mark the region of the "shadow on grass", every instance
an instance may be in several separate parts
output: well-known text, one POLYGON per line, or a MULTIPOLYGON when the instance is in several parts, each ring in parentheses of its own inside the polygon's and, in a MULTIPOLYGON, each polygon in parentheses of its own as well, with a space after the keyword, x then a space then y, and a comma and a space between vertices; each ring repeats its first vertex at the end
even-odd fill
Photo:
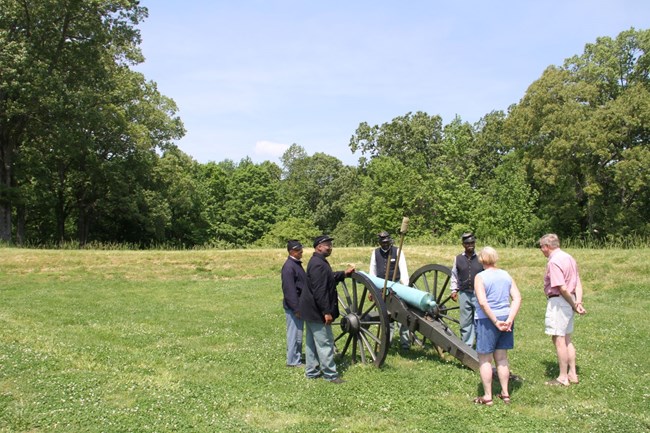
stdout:
POLYGON ((463 370, 471 371, 471 369, 447 352, 443 353, 443 357, 440 357, 434 346, 429 344, 422 346, 413 345, 410 349, 404 349, 400 348, 398 343, 394 343, 390 348, 388 354, 401 357, 401 358, 413 361, 424 360, 434 363, 447 366, 452 366, 458 369, 463 370))
MULTIPOLYGON (((418 361, 423 360, 434 363, 447 366, 452 366, 458 369, 472 371, 455 358, 446 352, 442 359, 434 348, 424 347, 413 347, 410 349, 401 349, 398 343, 394 343, 390 347, 387 354, 387 359, 379 369, 390 369, 395 367, 390 364, 390 357, 394 356, 413 361, 418 361)), ((335 360, 339 374, 344 372, 354 365, 349 356, 344 356, 336 355, 335 360)))
MULTIPOLYGON (((548 361, 550 360, 545 360, 540 363, 544 366, 545 376, 549 379, 556 379, 559 375, 559 366, 556 360, 548 361)), ((580 375, 580 366, 576 365, 576 372, 579 377, 580 375)))
MULTIPOLYGON (((512 397, 523 385, 524 380, 521 376, 517 375, 511 371, 508 386, 509 390, 504 391, 501 387, 498 376, 494 367, 493 366, 492 387, 492 395, 495 396, 500 393, 503 393, 512 397)), ((479 382, 477 386, 477 396, 482 396, 485 392, 484 388, 479 375, 479 382)))

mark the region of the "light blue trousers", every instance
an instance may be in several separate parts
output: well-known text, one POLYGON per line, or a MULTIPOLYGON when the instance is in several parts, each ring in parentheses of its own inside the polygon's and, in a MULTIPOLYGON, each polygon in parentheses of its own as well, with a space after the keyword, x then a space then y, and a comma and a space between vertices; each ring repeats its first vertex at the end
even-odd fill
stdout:
POLYGON ((305 375, 309 378, 315 378, 322 375, 324 379, 329 380, 337 379, 338 375, 334 358, 334 338, 331 326, 318 322, 305 321, 306 334, 305 343, 306 364, 305 369, 305 375))
POLYGON ((472 292, 459 291, 458 295, 460 314, 460 337, 463 342, 473 348, 475 341, 475 329, 474 325, 475 303, 476 295, 472 292))
POLYGON ((401 349, 409 349, 411 345, 410 336, 409 330, 407 326, 398 322, 392 322, 390 325, 390 332, 389 341, 392 345, 393 336, 396 327, 399 326, 399 336, 400 336, 399 340, 401 349))
POLYGON ((286 365, 297 365, 301 363, 301 359, 303 336, 303 320, 296 317, 293 311, 285 308, 286 324, 286 340, 287 344, 286 361, 286 365))

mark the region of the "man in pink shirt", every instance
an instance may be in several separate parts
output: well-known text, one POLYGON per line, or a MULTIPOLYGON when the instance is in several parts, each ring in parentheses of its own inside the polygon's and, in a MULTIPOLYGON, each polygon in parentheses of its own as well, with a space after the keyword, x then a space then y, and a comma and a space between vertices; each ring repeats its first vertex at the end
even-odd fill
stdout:
POLYGON ((586 313, 582 303, 583 291, 575 259, 567 253, 560 249, 559 237, 555 234, 545 234, 539 241, 540 249, 548 261, 544 278, 544 291, 548 300, 545 321, 545 333, 551 336, 556 349, 559 367, 559 374, 557 378, 546 382, 547 385, 559 385, 568 386, 572 383, 579 383, 576 368, 576 351, 571 339, 574 313, 582 315, 586 313))

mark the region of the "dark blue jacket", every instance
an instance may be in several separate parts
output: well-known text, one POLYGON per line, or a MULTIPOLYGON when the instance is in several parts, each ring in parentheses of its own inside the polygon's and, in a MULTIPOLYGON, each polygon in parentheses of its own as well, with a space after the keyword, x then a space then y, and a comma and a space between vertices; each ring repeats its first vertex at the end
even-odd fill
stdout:
POLYGON ((340 315, 338 305, 338 297, 336 289, 337 283, 345 279, 345 274, 343 271, 333 272, 330 265, 322 254, 314 253, 309 262, 307 268, 307 289, 302 292, 299 304, 299 311, 302 319, 307 321, 316 322, 324 322, 324 315, 329 314, 335 319, 340 315))
POLYGON ((290 310, 295 313, 298 309, 299 298, 301 294, 307 286, 307 276, 302 266, 302 262, 289 256, 282 267, 281 275, 283 295, 283 307, 290 310))

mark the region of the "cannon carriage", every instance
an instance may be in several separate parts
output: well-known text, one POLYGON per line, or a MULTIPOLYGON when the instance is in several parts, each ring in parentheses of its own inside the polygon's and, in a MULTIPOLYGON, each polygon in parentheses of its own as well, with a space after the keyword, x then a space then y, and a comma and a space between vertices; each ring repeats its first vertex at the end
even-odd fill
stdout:
POLYGON ((385 360, 390 344, 390 325, 391 321, 406 325, 409 329, 412 341, 423 347, 428 340, 442 357, 445 352, 453 356, 466 366, 474 370, 478 370, 479 364, 477 352, 465 344, 459 339, 459 306, 452 301, 450 288, 451 270, 447 267, 436 264, 429 264, 418 269, 412 274, 408 286, 374 277, 362 272, 353 272, 351 279, 339 283, 338 290, 341 315, 333 324, 337 356, 349 359, 353 363, 359 362, 381 366, 385 360))

